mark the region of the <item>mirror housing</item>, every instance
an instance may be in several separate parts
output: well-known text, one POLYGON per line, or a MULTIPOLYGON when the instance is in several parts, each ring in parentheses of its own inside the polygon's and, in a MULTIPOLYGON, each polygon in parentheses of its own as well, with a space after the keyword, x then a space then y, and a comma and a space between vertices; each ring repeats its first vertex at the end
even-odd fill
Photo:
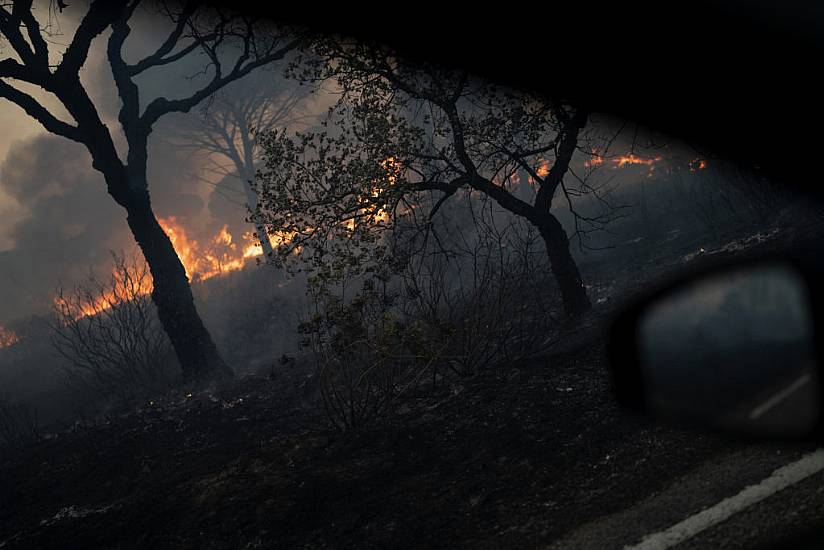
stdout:
POLYGON ((824 293, 820 281, 824 271, 818 263, 789 256, 776 256, 726 263, 694 271, 661 286, 623 311, 613 322, 607 345, 615 394, 621 404, 640 413, 698 427, 709 428, 747 437, 821 441, 824 437, 824 378, 821 371, 824 355, 824 293))

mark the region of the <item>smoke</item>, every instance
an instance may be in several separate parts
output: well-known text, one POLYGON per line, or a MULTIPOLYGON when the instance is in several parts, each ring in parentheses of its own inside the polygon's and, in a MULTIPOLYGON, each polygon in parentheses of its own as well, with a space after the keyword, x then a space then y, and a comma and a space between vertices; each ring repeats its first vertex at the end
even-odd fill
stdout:
MULTIPOLYGON (((107 193, 102 176, 92 168, 90 156, 83 146, 57 136, 41 135, 13 145, 0 169, 0 182, 14 213, 11 219, 4 216, 4 236, 10 246, 0 254, 0 323, 32 313, 43 312, 50 302, 59 283, 70 286, 85 277, 92 270, 110 269, 110 250, 132 250, 136 247, 127 226, 125 213, 107 193)), ((189 165, 184 155, 160 149, 152 151, 150 173, 153 202, 159 216, 174 215, 183 220, 197 219, 204 210, 204 200, 180 179, 180 175, 196 168, 189 165)))
POLYGON ((13 145, 0 171, 0 180, 6 193, 16 202, 20 219, 5 233, 14 246, 0 256, 0 303, 4 304, 0 316, 0 322, 29 312, 42 310, 61 279, 77 279, 92 265, 102 263, 106 249, 124 247, 125 220, 118 207, 106 194, 102 177, 91 168, 91 159, 83 147, 59 137, 44 135, 13 145))

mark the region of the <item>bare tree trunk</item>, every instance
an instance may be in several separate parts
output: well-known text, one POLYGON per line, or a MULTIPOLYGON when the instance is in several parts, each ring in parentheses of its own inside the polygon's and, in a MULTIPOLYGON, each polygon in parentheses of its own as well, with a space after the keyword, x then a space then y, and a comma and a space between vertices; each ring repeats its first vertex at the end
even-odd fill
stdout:
POLYGON ((250 220, 254 225, 263 253, 266 264, 271 263, 274 256, 272 246, 265 226, 260 220, 256 219, 256 215, 259 198, 252 186, 254 176, 254 172, 250 175, 247 170, 246 177, 243 178, 243 182, 244 190, 246 195, 247 205, 251 213, 250 220))
POLYGON ((256 146, 252 135, 252 131, 245 116, 241 113, 236 112, 236 119, 240 127, 240 132, 243 154, 242 169, 238 161, 238 168, 242 176, 244 189, 247 200, 247 206, 250 211, 250 221, 255 227, 266 264, 271 264, 274 259, 274 252, 265 226, 258 218, 257 212, 259 203, 259 197, 253 185, 256 177, 256 170, 253 152, 256 146))
POLYGON ((541 217, 538 228, 546 246, 551 266, 552 273, 560 288, 565 312, 569 316, 576 316, 590 309, 591 305, 578 268, 569 250, 569 240, 563 227, 556 217, 550 213, 545 213, 541 217))
POLYGON ((132 64, 123 58, 124 45, 132 30, 129 24, 141 2, 120 0, 90 2, 57 66, 52 66, 48 39, 50 26, 38 20, 30 2, 3 2, 0 6, 0 39, 16 53, 0 61, 0 97, 17 105, 50 132, 83 144, 91 154, 93 167, 104 175, 108 192, 127 212, 128 224, 151 270, 154 288, 152 295, 161 322, 177 354, 186 380, 232 376, 232 372, 220 356, 196 309, 185 270, 168 237, 158 223, 151 206, 146 177, 148 137, 158 119, 171 113, 185 113, 233 82, 270 63, 281 60, 300 44, 301 38, 289 32, 276 33, 261 41, 262 34, 269 34, 270 23, 258 32, 258 19, 231 15, 216 21, 213 32, 199 32, 193 38, 190 31, 200 19, 201 10, 212 9, 208 2, 188 2, 178 11, 171 9, 169 15, 174 23, 170 33, 148 56, 132 64), (110 132, 81 81, 81 69, 87 61, 92 43, 110 29, 106 52, 121 105, 118 118, 128 144, 127 160, 122 161, 110 132), (179 61, 194 52, 207 55, 206 73, 211 73, 206 84, 194 90, 189 96, 171 100, 157 96, 146 104, 140 101, 140 88, 134 79, 150 69, 179 61), (24 82, 47 91, 57 98, 76 124, 64 122, 31 96, 12 85, 14 81, 24 82))
POLYGON ((181 366, 184 381, 230 378, 234 373, 222 359, 209 333, 203 324, 195 306, 190 285, 183 266, 170 240, 157 221, 151 206, 148 193, 142 193, 137 197, 133 196, 123 204, 127 211, 128 224, 149 266, 153 280, 152 297, 157 309, 159 319, 171 342, 181 366))
POLYGON ((272 262, 272 260, 274 253, 273 248, 269 239, 267 231, 263 223, 255 222, 256 231, 259 238, 262 249, 263 250, 264 260, 267 264, 272 262))
POLYGON ((106 127, 99 123, 92 126, 98 131, 95 135, 98 139, 87 146, 92 155, 93 167, 104 175, 108 192, 127 213, 127 223, 148 264, 153 280, 152 298, 157 310, 159 320, 175 351, 185 381, 232 378, 233 372, 221 357, 195 306, 190 284, 183 265, 170 239, 158 222, 152 207, 146 176, 148 131, 142 128, 126 133, 129 142, 128 165, 121 163, 106 127))

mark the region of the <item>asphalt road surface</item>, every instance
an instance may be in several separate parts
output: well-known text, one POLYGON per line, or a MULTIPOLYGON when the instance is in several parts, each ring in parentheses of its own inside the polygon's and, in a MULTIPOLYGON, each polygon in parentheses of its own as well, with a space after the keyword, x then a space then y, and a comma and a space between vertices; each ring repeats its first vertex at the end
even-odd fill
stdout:
MULTIPOLYGON (((807 451, 755 450, 749 449, 713 459, 674 481, 671 485, 630 508, 584 525, 550 547, 554 549, 616 548, 629 550, 700 549, 740 549, 777 547, 824 548, 824 529, 819 540, 808 534, 802 546, 795 546, 791 537, 824 522, 824 449, 807 451)), ((812 376, 806 373, 743 407, 730 423, 748 423, 755 433, 761 428, 774 429, 808 415, 811 409, 819 407, 812 376)))
POLYGON ((761 453, 741 452, 708 462, 676 481, 664 490, 649 497, 631 508, 597 520, 576 530, 549 548, 555 549, 587 549, 591 548, 645 550, 682 549, 747 549, 786 542, 789 535, 821 522, 824 509, 824 449, 805 454, 761 453))

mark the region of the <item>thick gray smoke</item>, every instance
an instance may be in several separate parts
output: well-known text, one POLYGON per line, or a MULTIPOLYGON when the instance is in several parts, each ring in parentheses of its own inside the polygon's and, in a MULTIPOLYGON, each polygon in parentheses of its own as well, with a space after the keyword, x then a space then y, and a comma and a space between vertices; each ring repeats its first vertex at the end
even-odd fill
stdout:
POLYGON ((60 279, 78 279, 88 270, 88 266, 101 263, 108 248, 123 248, 126 226, 124 217, 117 206, 106 193, 102 177, 92 169, 90 157, 83 147, 59 137, 44 135, 12 146, 0 171, 3 189, 20 204, 22 219, 12 227, 9 236, 14 244, 13 248, 0 254, 0 322, 42 309, 60 279))
MULTIPOLYGON (((92 168, 90 156, 82 146, 60 137, 44 135, 13 145, 0 169, 0 181, 5 192, 17 202, 20 211, 15 213, 18 221, 9 228, 7 238, 13 242, 13 247, 0 253, 0 323, 35 312, 42 312, 48 305, 58 283, 70 285, 85 277, 91 269, 108 269, 110 259, 109 250, 131 250, 135 246, 126 224, 125 213, 108 195, 101 175, 92 168)), ((151 172, 153 201, 160 216, 174 215, 183 221, 196 217, 204 210, 204 203, 198 195, 186 189, 181 177, 189 168, 185 155, 160 149, 152 152, 151 172)))

